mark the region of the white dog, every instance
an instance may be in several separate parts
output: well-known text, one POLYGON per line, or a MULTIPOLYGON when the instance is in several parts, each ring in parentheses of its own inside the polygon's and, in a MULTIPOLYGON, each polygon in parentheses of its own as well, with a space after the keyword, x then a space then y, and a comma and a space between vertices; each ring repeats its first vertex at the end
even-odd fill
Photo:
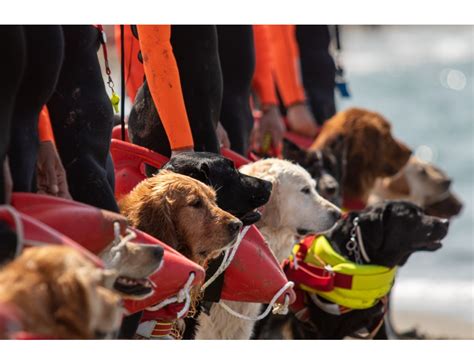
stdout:
MULTIPOLYGON (((316 183, 311 177, 309 173, 300 166, 284 160, 276 159, 265 159, 244 166, 240 169, 242 173, 257 177, 272 182, 273 186, 270 200, 263 208, 261 220, 256 224, 276 257, 280 262, 289 256, 293 245, 302 235, 321 232, 329 229, 340 217, 340 210, 334 205, 320 196, 316 191, 316 183)), ((211 309, 210 315, 201 314, 198 320, 199 324, 195 339, 250 339, 255 322, 240 319, 231 315, 216 303, 211 309)), ((256 317, 260 312, 263 305, 256 303, 232 302, 223 301, 234 310, 247 316, 256 317)))

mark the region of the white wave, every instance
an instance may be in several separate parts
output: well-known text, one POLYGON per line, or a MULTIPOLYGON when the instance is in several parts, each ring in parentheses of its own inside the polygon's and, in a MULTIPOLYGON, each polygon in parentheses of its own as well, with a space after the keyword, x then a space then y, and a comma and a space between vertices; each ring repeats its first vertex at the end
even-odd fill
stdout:
MULTIPOLYGON (((441 313, 459 317, 474 322, 474 281, 427 280, 427 279, 403 279, 397 281, 393 290, 393 305, 395 310, 422 311, 433 313, 441 313)), ((442 269, 438 273, 443 274, 442 269)))

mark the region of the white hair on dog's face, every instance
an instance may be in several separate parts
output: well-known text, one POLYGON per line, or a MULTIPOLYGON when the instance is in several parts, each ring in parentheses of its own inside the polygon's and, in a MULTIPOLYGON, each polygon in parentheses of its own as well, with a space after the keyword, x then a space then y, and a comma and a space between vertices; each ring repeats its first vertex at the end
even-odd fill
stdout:
MULTIPOLYGON (((316 183, 305 169, 300 166, 284 160, 270 158, 246 165, 241 168, 241 172, 250 175, 270 181, 273 185, 271 196, 263 211, 261 220, 257 226, 268 231, 273 231, 271 235, 277 238, 282 235, 277 231, 284 231, 291 236, 304 235, 308 233, 320 233, 332 227, 339 217, 340 211, 337 207, 320 196, 316 190, 316 183)), ((273 239, 269 236, 267 240, 279 260, 288 255, 293 239, 283 246, 275 241, 281 239, 273 239)))

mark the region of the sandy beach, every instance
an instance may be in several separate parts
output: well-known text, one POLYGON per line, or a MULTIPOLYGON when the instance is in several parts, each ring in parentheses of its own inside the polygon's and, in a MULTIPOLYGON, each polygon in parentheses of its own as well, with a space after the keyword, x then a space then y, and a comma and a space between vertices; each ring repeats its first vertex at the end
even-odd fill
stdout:
POLYGON ((424 335, 426 339, 474 339, 474 322, 463 321, 451 316, 442 316, 431 313, 424 313, 404 311, 396 311, 393 315, 395 329, 399 332, 409 331, 416 328, 418 334, 424 335))

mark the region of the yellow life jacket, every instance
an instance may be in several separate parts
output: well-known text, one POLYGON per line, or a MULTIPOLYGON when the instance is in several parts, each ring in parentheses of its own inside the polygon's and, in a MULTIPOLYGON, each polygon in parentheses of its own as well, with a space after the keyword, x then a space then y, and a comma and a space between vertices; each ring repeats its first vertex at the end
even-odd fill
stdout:
POLYGON ((316 294, 331 302, 353 309, 364 309, 372 307, 382 298, 387 295, 392 287, 396 273, 396 268, 391 268, 375 265, 363 265, 355 263, 336 253, 324 235, 307 237, 293 248, 293 254, 285 268, 289 280, 294 280, 296 286, 305 291, 316 294), (318 278, 326 279, 324 286, 318 285, 318 278), (292 258, 296 257, 296 264, 292 258), (318 271, 325 273, 319 275, 318 271), (327 280, 332 280, 328 284, 327 280))

